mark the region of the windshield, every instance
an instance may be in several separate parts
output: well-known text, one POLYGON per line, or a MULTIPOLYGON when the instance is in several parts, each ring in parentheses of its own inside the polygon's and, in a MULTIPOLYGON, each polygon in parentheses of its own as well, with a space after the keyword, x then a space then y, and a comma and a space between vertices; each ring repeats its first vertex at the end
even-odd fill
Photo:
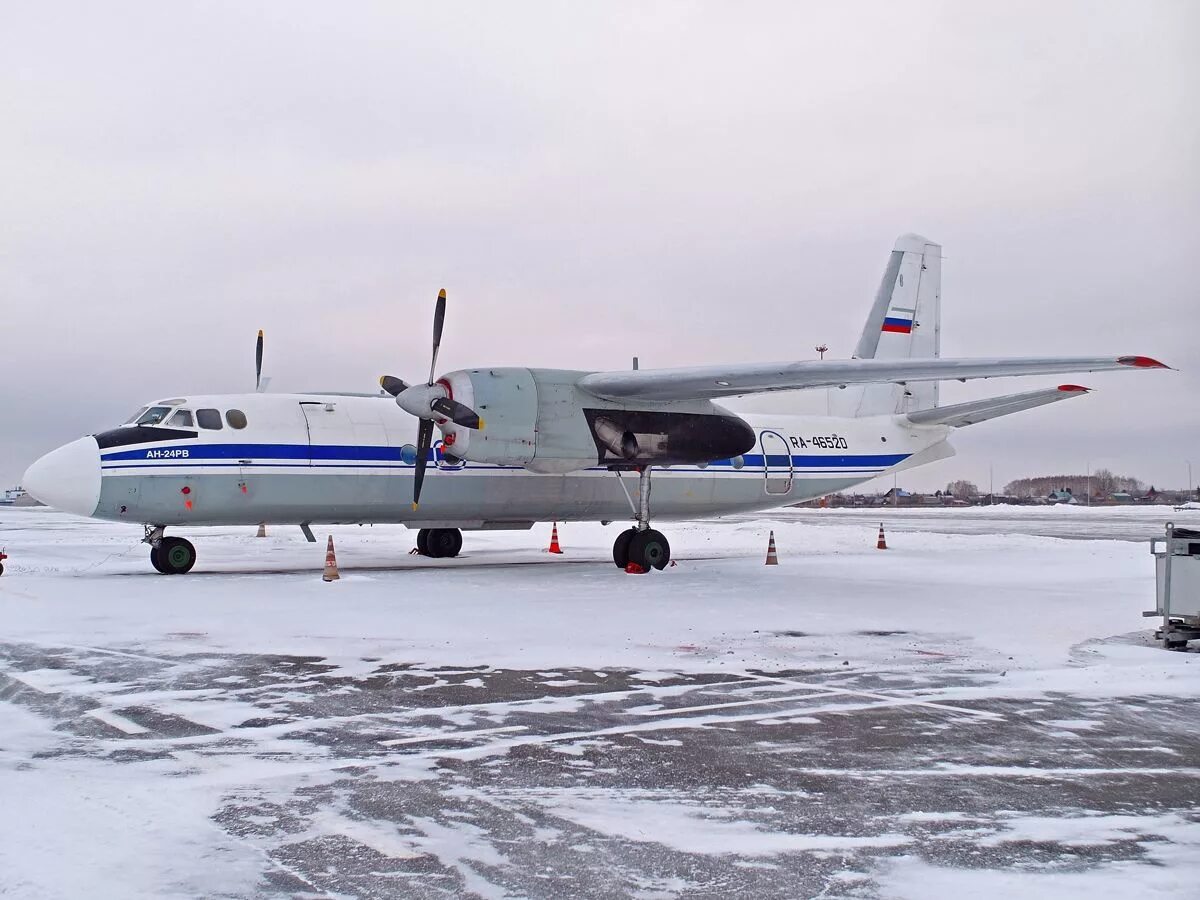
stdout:
POLYGON ((150 407, 143 406, 122 424, 126 426, 134 425, 148 409, 150 407))
POLYGON ((147 425, 157 425, 161 423, 171 411, 171 407, 167 406, 155 406, 149 408, 136 419, 136 424, 140 426, 147 425))

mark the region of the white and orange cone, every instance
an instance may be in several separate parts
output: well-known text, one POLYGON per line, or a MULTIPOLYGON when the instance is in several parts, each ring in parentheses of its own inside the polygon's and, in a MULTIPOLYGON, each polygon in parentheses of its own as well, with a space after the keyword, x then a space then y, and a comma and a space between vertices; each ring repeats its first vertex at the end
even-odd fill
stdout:
POLYGON ((876 550, 884 550, 888 549, 886 542, 884 531, 883 523, 880 524, 876 550))
POLYGON ((774 538, 773 531, 772 529, 770 532, 765 565, 778 565, 778 561, 776 545, 774 538))
POLYGON ((548 552, 554 554, 563 554, 559 541, 556 522, 555 522, 552 529, 552 535, 548 552))
POLYGON ((340 578, 336 562, 334 546, 332 534, 328 538, 325 566, 323 574, 323 581, 330 582, 340 578))
POLYGON ((261 538, 267 537, 267 533, 265 523, 259 523, 258 529, 256 537, 261 538))

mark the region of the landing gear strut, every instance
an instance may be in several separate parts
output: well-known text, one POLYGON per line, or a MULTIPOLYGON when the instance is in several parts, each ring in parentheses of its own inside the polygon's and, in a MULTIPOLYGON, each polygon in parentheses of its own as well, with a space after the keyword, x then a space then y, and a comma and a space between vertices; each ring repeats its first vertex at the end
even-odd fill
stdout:
POLYGON ((417 549, 421 555, 433 558, 448 558, 457 556, 461 550, 463 542, 461 530, 453 528, 438 528, 434 529, 419 529, 417 537, 417 549))
POLYGON ((662 533, 650 528, 650 467, 639 470, 639 492, 638 503, 635 509, 636 525, 617 536, 613 548, 613 558, 615 565, 628 571, 632 562, 644 573, 653 568, 661 570, 670 565, 671 555, 669 542, 662 533))
POLYGON ((144 541, 150 545, 150 561, 155 570, 164 575, 184 574, 191 570, 195 563, 197 556, 194 546, 187 540, 177 537, 164 537, 164 526, 147 526, 144 541))

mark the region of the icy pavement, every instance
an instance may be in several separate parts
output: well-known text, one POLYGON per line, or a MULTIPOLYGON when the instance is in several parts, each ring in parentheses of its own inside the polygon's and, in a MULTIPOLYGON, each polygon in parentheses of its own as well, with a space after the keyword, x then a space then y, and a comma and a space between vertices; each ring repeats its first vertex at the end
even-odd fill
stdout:
POLYGON ((681 565, 646 577, 626 576, 604 559, 616 527, 560 525, 566 557, 541 553, 547 533, 468 535, 463 559, 442 562, 407 557, 413 535, 399 528, 334 528, 343 580, 321 583, 322 550, 287 530, 216 529, 193 533, 201 558, 192 576, 155 576, 130 530, 32 509, 0 512, 0 537, 13 563, 0 582, 0 893, 20 897, 994 897, 1195 897, 1200 865, 1200 654, 1159 650, 1140 614, 1154 590, 1147 546, 1111 540, 1067 541, 1025 536, 897 533, 887 553, 873 550, 876 523, 806 524, 810 514, 665 527, 681 565), (766 528, 775 528, 782 565, 763 567, 766 528))

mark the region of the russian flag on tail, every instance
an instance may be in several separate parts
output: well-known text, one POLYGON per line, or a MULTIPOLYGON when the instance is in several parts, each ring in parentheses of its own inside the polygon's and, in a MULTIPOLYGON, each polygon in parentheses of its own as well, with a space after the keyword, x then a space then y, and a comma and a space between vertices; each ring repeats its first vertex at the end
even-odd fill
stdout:
POLYGON ((913 326, 913 318, 915 311, 903 310, 891 310, 883 321, 882 332, 889 333, 911 334, 913 326))

